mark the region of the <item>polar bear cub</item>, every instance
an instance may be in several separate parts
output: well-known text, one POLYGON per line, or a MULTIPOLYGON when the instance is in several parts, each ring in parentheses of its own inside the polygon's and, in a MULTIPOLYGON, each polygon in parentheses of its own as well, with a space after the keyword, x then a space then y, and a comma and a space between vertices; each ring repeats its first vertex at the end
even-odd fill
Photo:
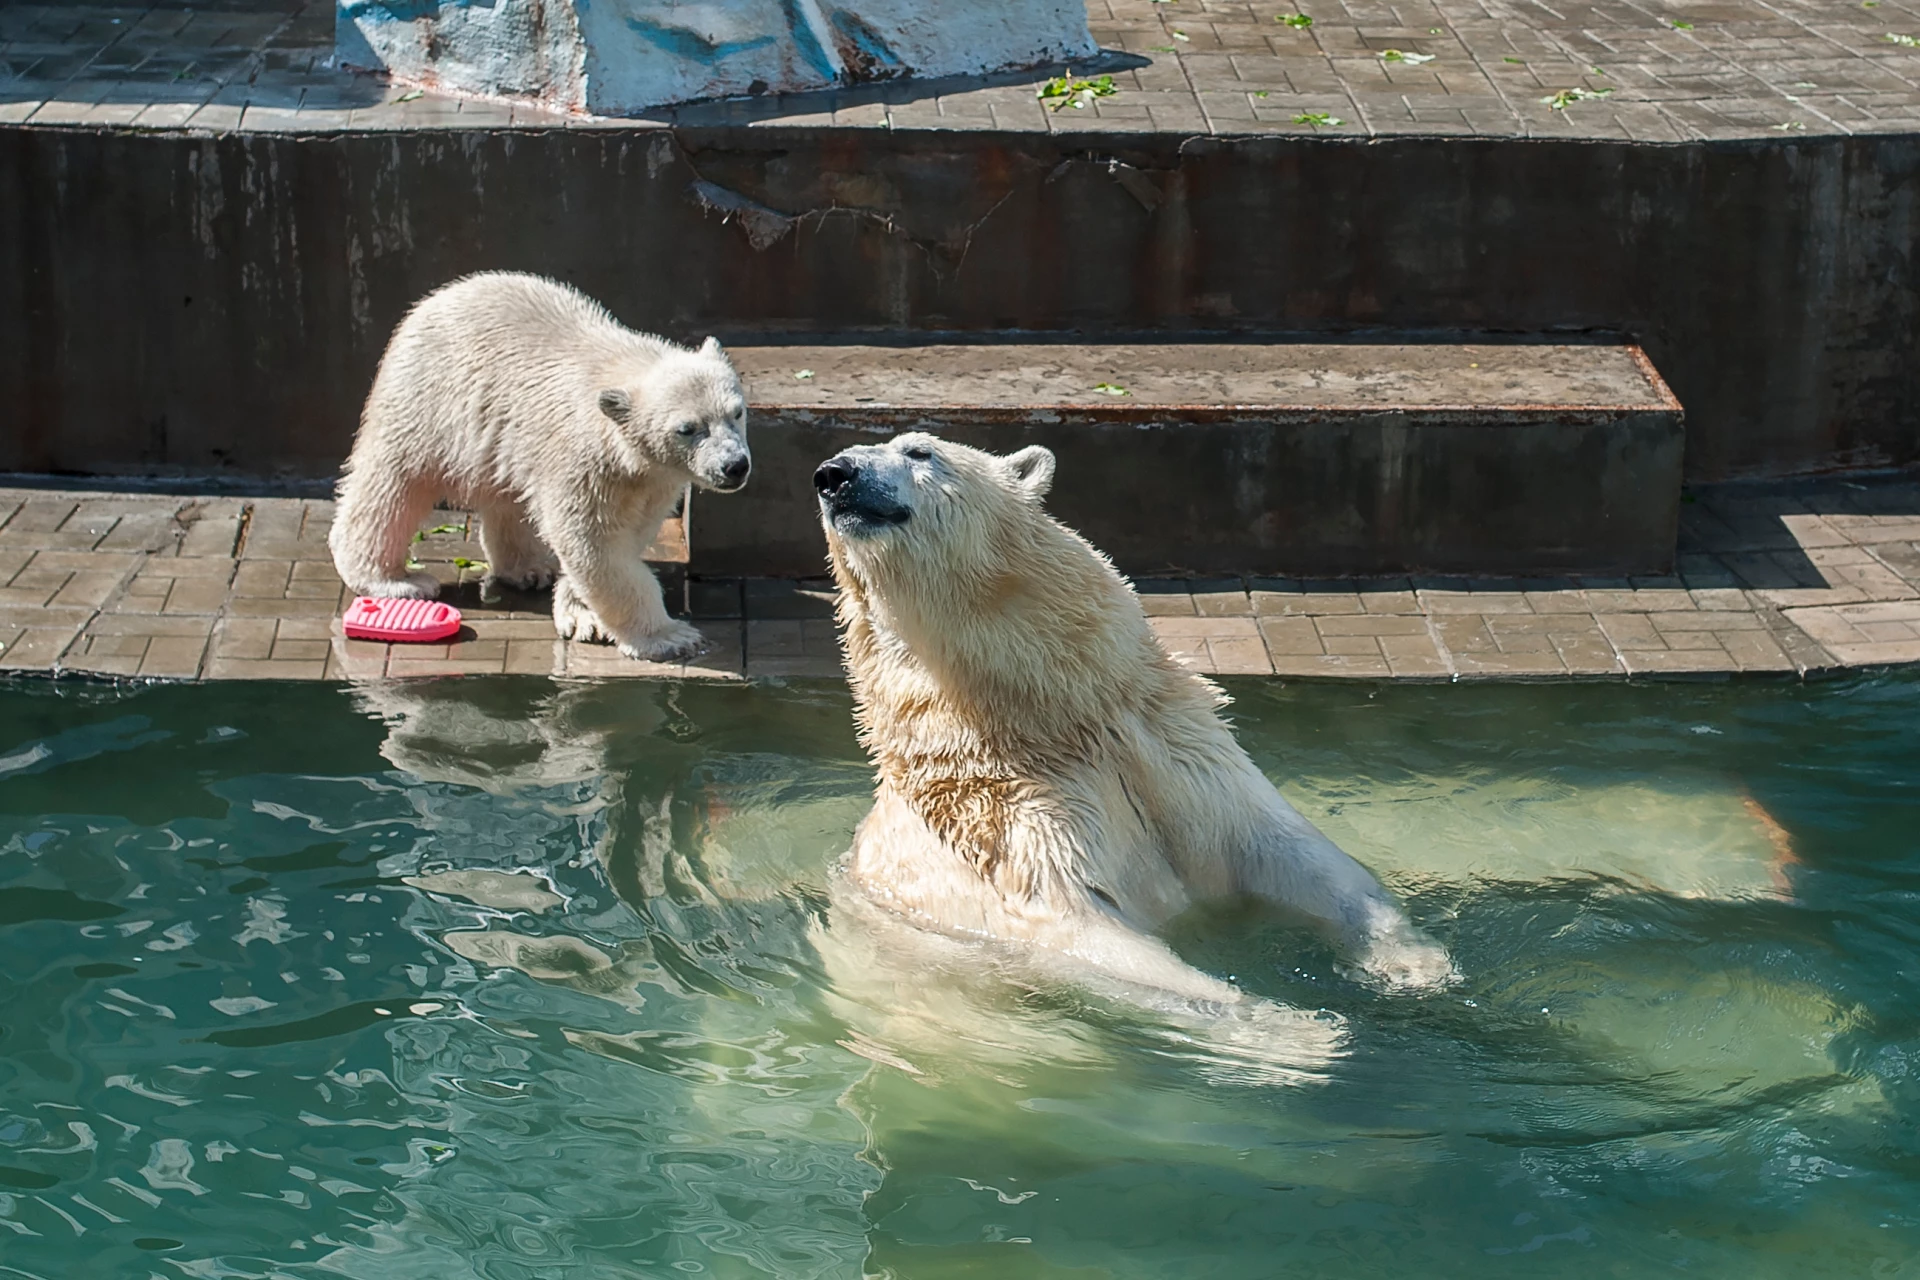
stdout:
POLYGON ((340 487, 330 545, 339 574, 358 594, 430 598, 439 590, 434 577, 406 570, 412 536, 437 500, 448 499, 479 512, 490 581, 530 590, 554 584, 553 617, 560 636, 615 644, 628 657, 666 662, 692 656, 705 646, 699 631, 670 617, 643 554, 689 482, 724 493, 738 490, 747 482, 746 399, 740 379, 714 338, 696 351, 622 327, 599 305, 566 285, 523 273, 483 273, 463 278, 427 296, 401 321, 382 359, 340 487))
POLYGON ((821 464, 814 478, 839 596, 843 642, 862 738, 878 769, 875 803, 857 830, 845 874, 864 897, 923 926, 952 935, 1005 940, 1081 967, 1082 972, 1194 1000, 1244 1003, 1234 986, 1189 967, 1152 933, 1198 900, 1244 895, 1267 899, 1326 927, 1366 972, 1389 985, 1432 986, 1453 977, 1446 951, 1420 934, 1378 881, 1298 813, 1255 766, 1217 714, 1225 699, 1213 684, 1176 663, 1157 641, 1131 588, 1102 554, 1043 510, 1056 459, 1038 445, 1002 458, 915 432, 881 445, 852 447, 821 464))

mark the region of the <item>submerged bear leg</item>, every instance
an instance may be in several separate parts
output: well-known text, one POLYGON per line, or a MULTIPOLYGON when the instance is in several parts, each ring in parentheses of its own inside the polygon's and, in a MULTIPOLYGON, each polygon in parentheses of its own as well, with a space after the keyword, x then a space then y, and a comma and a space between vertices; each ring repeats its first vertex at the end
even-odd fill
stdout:
POLYGON ((1235 819, 1216 829, 1233 847, 1225 851, 1238 865, 1237 888, 1320 921, 1366 973, 1389 987, 1429 988, 1447 985, 1459 977, 1445 949, 1420 931, 1377 878, 1320 831, 1261 778, 1248 786, 1255 794, 1243 798, 1235 819))
POLYGON ((429 573, 408 570, 407 564, 414 536, 438 495, 429 482, 388 469, 380 458, 359 459, 341 483, 334 521, 329 533, 329 545, 339 577, 357 594, 377 597, 432 598, 438 594, 440 583, 429 573))

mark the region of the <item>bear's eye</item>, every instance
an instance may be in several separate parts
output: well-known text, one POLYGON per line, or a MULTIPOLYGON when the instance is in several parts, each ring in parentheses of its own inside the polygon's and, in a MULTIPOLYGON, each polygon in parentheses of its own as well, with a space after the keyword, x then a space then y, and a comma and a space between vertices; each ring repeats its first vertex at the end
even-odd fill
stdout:
POLYGON ((676 428, 677 434, 683 437, 691 437, 697 434, 701 429, 701 423, 689 421, 679 424, 676 428))
POLYGON ((932 450, 925 446, 913 446, 905 450, 905 456, 915 461, 926 461, 931 459, 933 455, 932 450))

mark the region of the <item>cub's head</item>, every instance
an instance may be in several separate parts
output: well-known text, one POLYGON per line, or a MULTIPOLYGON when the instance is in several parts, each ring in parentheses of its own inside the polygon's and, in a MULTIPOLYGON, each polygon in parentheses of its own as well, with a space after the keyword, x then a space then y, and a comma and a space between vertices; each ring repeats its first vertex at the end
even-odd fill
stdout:
POLYGON ((996 571, 1014 545, 1048 522, 1040 507, 1054 476, 1055 456, 1045 447, 1031 446, 1002 457, 917 432, 899 435, 882 445, 852 447, 823 462, 814 475, 824 528, 836 558, 868 580, 900 574, 962 575, 996 571))
POLYGON ((741 382, 716 339, 709 337, 697 351, 673 348, 638 373, 631 385, 607 386, 598 393, 599 411, 619 427, 629 446, 650 462, 683 471, 702 487, 724 492, 739 490, 747 481, 752 463, 746 440, 746 395, 741 382))

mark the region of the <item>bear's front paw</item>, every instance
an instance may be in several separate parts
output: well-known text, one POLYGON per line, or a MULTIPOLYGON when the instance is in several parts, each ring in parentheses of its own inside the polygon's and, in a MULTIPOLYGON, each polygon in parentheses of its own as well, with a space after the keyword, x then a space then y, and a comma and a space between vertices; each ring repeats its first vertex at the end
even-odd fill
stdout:
POLYGON ((553 617, 556 630, 560 637, 586 643, 612 643, 614 638, 590 607, 569 596, 563 598, 557 592, 554 604, 553 617))
POLYGON ((1405 990, 1436 990, 1457 983, 1461 977, 1444 947, 1423 938, 1404 938, 1377 941, 1358 960, 1368 975, 1389 988, 1405 990))
POLYGON ((405 598, 432 599, 437 597, 442 585, 433 574, 422 572, 413 572, 396 579, 366 582, 355 587, 356 595, 378 598, 405 598))
POLYGON ((619 643, 619 651, 625 656, 638 660, 664 663, 685 661, 707 651, 711 644, 699 630, 685 623, 673 622, 660 630, 632 641, 619 643))
POLYGON ((503 587, 517 591, 536 592, 552 587, 558 572, 551 566, 536 565, 491 572, 483 580, 482 588, 483 593, 503 587))

